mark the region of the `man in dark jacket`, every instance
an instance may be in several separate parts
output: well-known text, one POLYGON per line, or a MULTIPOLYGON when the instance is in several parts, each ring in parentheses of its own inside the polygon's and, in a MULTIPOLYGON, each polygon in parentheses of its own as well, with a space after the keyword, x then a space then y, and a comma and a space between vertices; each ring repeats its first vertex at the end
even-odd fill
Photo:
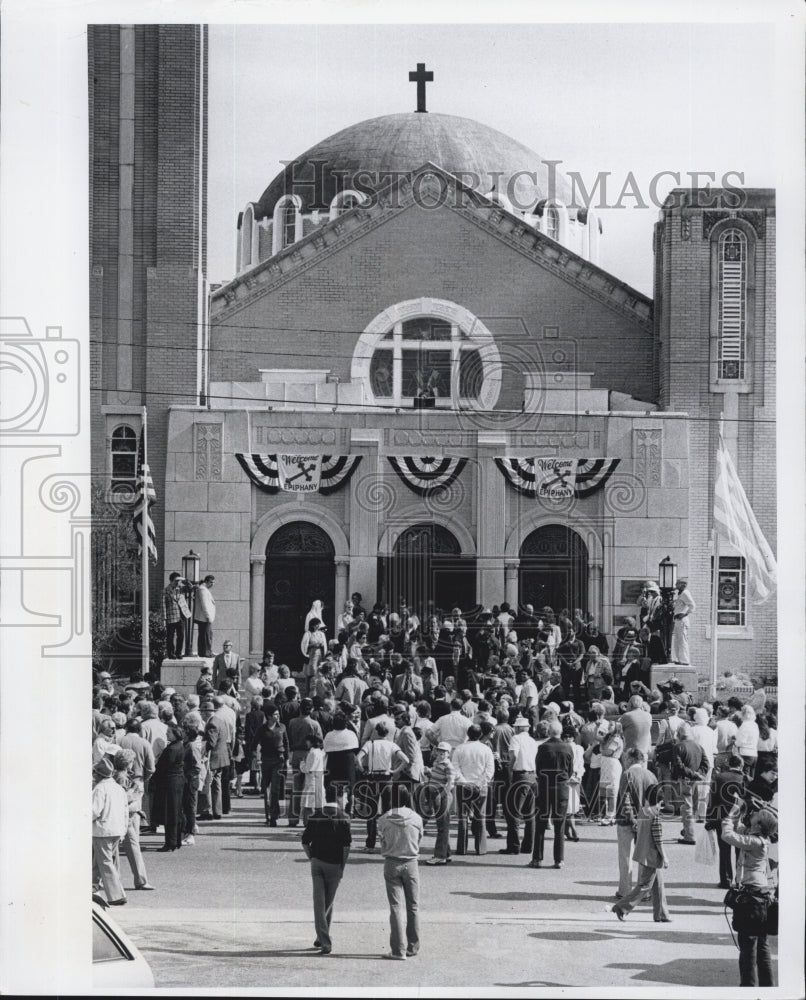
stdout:
POLYGON ((732 754, 723 765, 721 769, 714 774, 712 781, 705 829, 715 829, 719 853, 719 868, 720 888, 729 888, 733 880, 733 870, 730 845, 724 842, 721 835, 722 821, 728 817, 736 802, 736 795, 744 796, 745 780, 742 757, 732 754))
POLYGON ((337 889, 343 875, 351 844, 350 820, 339 807, 336 800, 338 791, 335 785, 326 790, 326 802, 323 809, 314 811, 308 821, 302 837, 303 849, 310 860, 313 885, 315 936, 314 946, 324 955, 330 954, 332 949, 330 931, 334 902, 337 889))
POLYGON ((691 728, 687 723, 681 723, 677 731, 677 741, 674 746, 672 757, 672 776, 679 784, 679 796, 683 826, 682 835, 677 842, 691 845, 695 844, 695 827, 693 801, 693 789, 708 772, 708 761, 700 745, 693 740, 691 728))
POLYGON ((274 702, 266 700, 263 704, 262 715, 264 720, 251 741, 247 743, 247 754, 253 754, 256 746, 260 746, 261 756, 261 793, 263 798, 267 826, 276 827, 280 812, 280 799, 286 777, 290 749, 286 728, 280 721, 279 710, 274 702))
POLYGON ((571 745, 562 739, 562 725, 557 721, 548 722, 549 738, 539 746, 536 758, 537 802, 536 828, 532 859, 529 863, 530 867, 538 868, 542 866, 546 830, 550 820, 554 828, 554 843, 553 847, 554 867, 560 869, 564 864, 564 830, 568 804, 568 781, 573 776, 574 758, 571 745))
POLYGON ((305 740, 309 736, 316 736, 321 740, 323 736, 322 728, 318 722, 312 718, 313 700, 305 697, 299 704, 299 715, 287 721, 288 737, 291 750, 292 780, 292 794, 288 810, 289 826, 297 826, 299 821, 300 807, 300 798, 304 785, 305 775, 301 770, 301 765, 309 750, 305 740))
POLYGON ((215 712, 207 722, 205 730, 205 740, 210 752, 209 765, 212 777, 211 788, 212 819, 222 819, 223 804, 222 793, 222 784, 223 776, 229 772, 232 746, 230 739, 229 727, 219 711, 224 702, 220 696, 216 696, 213 701, 215 708, 215 712))

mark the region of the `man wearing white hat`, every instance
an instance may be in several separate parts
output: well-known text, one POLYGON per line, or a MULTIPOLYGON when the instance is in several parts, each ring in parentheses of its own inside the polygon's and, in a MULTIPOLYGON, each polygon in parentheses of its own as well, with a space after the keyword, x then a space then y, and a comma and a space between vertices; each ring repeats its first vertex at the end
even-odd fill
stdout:
POLYGON ((671 644, 671 651, 670 658, 673 663, 681 665, 689 665, 690 659, 688 641, 688 618, 696 610, 696 605, 687 587, 687 581, 683 579, 678 579, 676 586, 678 593, 673 606, 674 623, 671 644))
POLYGON ((508 854, 531 853, 533 848, 536 799, 536 756, 540 745, 531 737, 529 720, 519 715, 513 723, 515 734, 512 740, 510 752, 510 777, 505 798, 504 811, 507 827, 507 846, 498 852, 508 854), (520 840, 520 819, 524 819, 524 837, 520 840))

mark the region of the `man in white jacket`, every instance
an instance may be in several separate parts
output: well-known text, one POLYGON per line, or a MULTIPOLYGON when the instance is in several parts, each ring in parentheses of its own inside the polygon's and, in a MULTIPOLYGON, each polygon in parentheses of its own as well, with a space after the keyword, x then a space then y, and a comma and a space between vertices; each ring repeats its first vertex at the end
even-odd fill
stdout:
POLYGON ((194 620, 198 630, 198 656, 203 657, 213 657, 213 636, 212 625, 215 619, 216 610, 214 598, 211 591, 215 579, 214 575, 208 575, 196 589, 194 607, 194 620))
POLYGON ((104 756, 93 768, 92 813, 93 884, 102 883, 110 905, 124 905, 127 901, 122 885, 118 865, 118 849, 121 839, 127 834, 129 817, 126 791, 113 779, 114 769, 113 762, 104 756))

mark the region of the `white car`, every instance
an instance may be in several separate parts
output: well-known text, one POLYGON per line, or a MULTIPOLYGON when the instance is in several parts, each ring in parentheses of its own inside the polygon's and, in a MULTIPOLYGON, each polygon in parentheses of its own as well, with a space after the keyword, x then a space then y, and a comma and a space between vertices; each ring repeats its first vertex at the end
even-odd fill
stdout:
POLYGON ((117 923, 111 918, 108 906, 101 897, 94 895, 92 906, 93 934, 93 985, 95 989, 153 989, 155 985, 154 976, 146 960, 117 923))

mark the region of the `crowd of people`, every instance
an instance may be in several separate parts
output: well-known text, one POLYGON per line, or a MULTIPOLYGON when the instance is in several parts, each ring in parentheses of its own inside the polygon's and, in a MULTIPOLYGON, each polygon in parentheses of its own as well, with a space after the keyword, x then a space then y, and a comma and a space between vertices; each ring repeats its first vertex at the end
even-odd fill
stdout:
MULTIPOLYGON (((545 834, 552 829, 551 863, 561 869, 580 822, 616 826, 619 880, 612 912, 621 920, 650 892, 656 922, 670 921, 662 874, 668 860, 660 821, 664 815, 681 815, 680 844, 693 845, 714 830, 720 887, 758 892, 771 911, 775 883, 777 759, 776 707, 759 684, 751 700, 701 703, 677 681, 653 685, 652 664, 667 659, 641 605, 610 642, 589 615, 525 607, 515 615, 505 602, 468 624, 458 608, 422 621, 402 600, 397 613, 377 604, 367 613, 356 593, 338 618, 336 636, 329 640, 318 601, 307 617, 297 664, 277 664, 271 652, 243 669, 230 644, 200 673, 195 692, 184 695, 137 674, 122 687, 104 672, 95 678, 93 722, 93 875, 112 905, 126 903, 118 868, 118 844, 132 867, 136 889, 151 889, 139 847, 140 832, 164 828, 163 852, 193 846, 201 824, 221 819, 244 790, 262 795, 267 826, 304 826, 303 843, 312 865, 318 950, 328 955, 333 901, 352 844, 351 823, 364 829, 364 851, 383 853, 392 927, 390 958, 417 955, 417 863, 423 831, 433 822, 436 836, 430 866, 448 865, 453 853, 483 855, 497 838, 500 853, 522 856, 532 869, 545 866, 545 834), (451 817, 457 819, 454 844, 450 839, 451 817)), ((743 919, 735 907, 743 985, 770 985, 772 970, 764 922, 743 919)))

